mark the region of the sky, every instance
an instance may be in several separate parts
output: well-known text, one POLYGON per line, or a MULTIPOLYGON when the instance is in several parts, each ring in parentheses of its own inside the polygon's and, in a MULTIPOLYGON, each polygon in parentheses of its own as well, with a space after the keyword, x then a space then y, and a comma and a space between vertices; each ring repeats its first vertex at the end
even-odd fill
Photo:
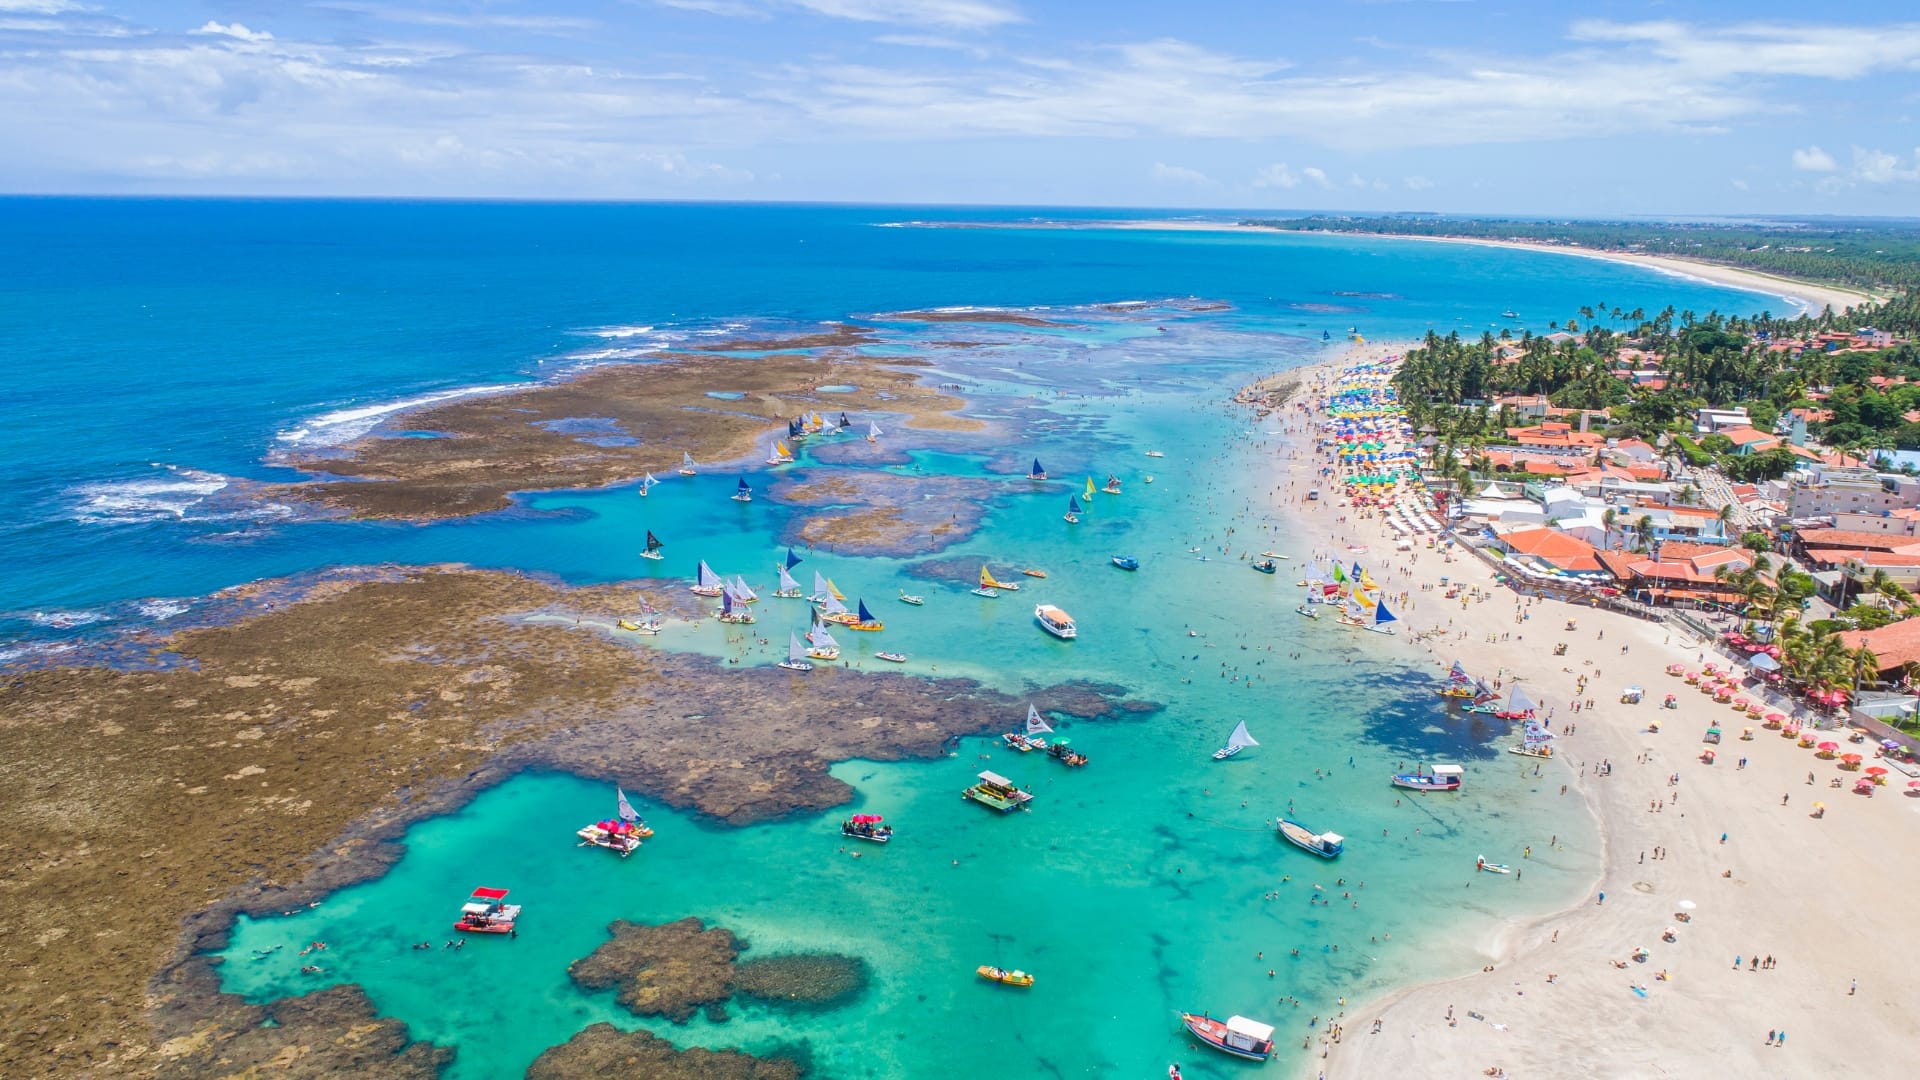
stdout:
POLYGON ((1920 3, 1898 1, 1403 0, 0 0, 0 192, 752 200, 1604 215, 1920 214, 1920 3))

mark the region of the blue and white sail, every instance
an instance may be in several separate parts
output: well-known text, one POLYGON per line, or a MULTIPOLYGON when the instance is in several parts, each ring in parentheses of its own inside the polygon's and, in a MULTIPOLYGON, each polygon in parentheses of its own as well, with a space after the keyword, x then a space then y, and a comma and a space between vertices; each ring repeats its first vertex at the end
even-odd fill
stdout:
POLYGON ((630 803, 622 790, 616 787, 618 815, 621 820, 629 822, 635 822, 640 820, 640 816, 630 803))

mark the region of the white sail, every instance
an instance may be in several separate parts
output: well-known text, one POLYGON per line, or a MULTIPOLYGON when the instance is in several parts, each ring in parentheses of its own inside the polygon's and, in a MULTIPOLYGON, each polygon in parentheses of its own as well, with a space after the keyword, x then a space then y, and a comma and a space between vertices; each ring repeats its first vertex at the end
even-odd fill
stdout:
POLYGON ((709 566, 703 560, 699 562, 697 573, 697 585, 704 587, 716 587, 725 585, 723 580, 711 570, 709 566))
POLYGON ((732 587, 737 598, 744 602, 752 602, 758 599, 757 594, 745 583, 743 575, 737 575, 732 587))
POLYGON ((784 565, 776 564, 779 576, 779 592, 797 592, 800 587, 798 582, 793 578, 784 565))
POLYGON ((829 594, 822 603, 826 614, 847 614, 849 610, 840 600, 829 594))
POLYGON ((1247 729, 1244 720, 1235 727, 1227 742, 1228 747, 1235 750, 1250 746, 1258 746, 1258 742, 1250 734, 1247 729))
POLYGON ((1036 708, 1030 703, 1026 724, 1026 735, 1033 736, 1049 733, 1053 730, 1038 713, 1036 708))
POLYGON ((640 816, 631 805, 621 789, 616 788, 617 798, 618 814, 621 820, 632 822, 640 820, 640 816))
POLYGON ((695 464, 694 459, 691 457, 690 452, 683 452, 683 459, 682 463, 683 467, 692 468, 695 464))
POLYGON ((868 436, 869 439, 875 439, 883 434, 882 430, 874 423, 870 422, 870 428, 868 436))
POLYGON ((643 490, 650 488, 660 482, 649 472, 645 474, 642 482, 643 490))
POLYGON ((1509 710, 1513 712, 1524 712, 1536 710, 1538 706, 1516 685, 1511 692, 1509 703, 1509 710))
POLYGON ((815 648, 823 650, 837 648, 838 644, 825 625, 817 625, 810 630, 808 638, 815 648))
POLYGON ((798 635, 790 630, 790 646, 788 659, 792 662, 797 662, 805 659, 805 653, 798 635))
POLYGON ((810 598, 814 603, 821 603, 831 598, 831 591, 830 586, 823 574, 816 570, 813 594, 810 598))

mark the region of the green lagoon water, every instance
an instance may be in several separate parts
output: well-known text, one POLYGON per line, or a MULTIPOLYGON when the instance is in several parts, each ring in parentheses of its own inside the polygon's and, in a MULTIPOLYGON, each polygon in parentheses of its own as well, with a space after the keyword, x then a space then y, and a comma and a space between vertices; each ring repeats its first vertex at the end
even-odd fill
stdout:
MULTIPOLYGON (((945 760, 906 764, 844 763, 835 772, 858 792, 852 811, 880 812, 900 830, 893 845, 851 847, 836 828, 842 812, 730 829, 638 801, 658 835, 629 860, 574 845, 573 830, 612 811, 612 790, 560 775, 524 775, 408 832, 406 856, 387 874, 296 915, 238 922, 221 971, 227 987, 257 1001, 353 982, 416 1037, 456 1048, 452 1077, 516 1076, 539 1053, 596 1020, 642 1027, 607 995, 581 992, 566 967, 605 940, 607 923, 700 917, 745 937, 754 956, 832 950, 866 959, 873 982, 851 1005, 812 1013, 733 1003, 726 1023, 644 1024, 678 1043, 768 1051, 803 1045, 820 1076, 1160 1076, 1176 1060, 1190 1077, 1238 1075, 1244 1064, 1189 1046, 1174 1015, 1181 1009, 1245 1014, 1278 1024, 1279 1070, 1307 1067, 1308 1020, 1397 983, 1472 970, 1476 948, 1500 922, 1574 900, 1597 864, 1596 836, 1576 802, 1557 797, 1558 771, 1497 752, 1506 726, 1448 711, 1432 693, 1440 660, 1411 643, 1298 619, 1293 579, 1319 539, 1270 529, 1273 426, 1221 402, 1250 377, 1324 355, 1324 346, 1236 316, 1167 312, 1162 324, 1083 313, 1062 330, 968 333, 978 347, 932 354, 935 380, 966 385, 971 414, 998 421, 991 437, 934 436, 890 424, 880 447, 807 445, 791 470, 880 468, 995 477, 1002 486, 975 538, 934 557, 985 560, 1024 588, 989 601, 914 569, 923 559, 856 558, 803 549, 802 583, 818 568, 888 623, 882 635, 840 634, 850 664, 881 648, 910 653, 913 672, 970 676, 1015 693, 1075 677, 1117 683, 1166 709, 1144 719, 1056 724, 1093 762, 1081 771, 968 738, 945 760), (507 886, 526 908, 520 937, 441 950, 457 907, 474 885, 507 886), (1398 765, 1438 759, 1468 763, 1468 787, 1456 796, 1398 797, 1385 781, 1398 765), (1000 771, 1038 793, 1031 813, 997 816, 958 797, 981 768, 1000 771), (1346 855, 1329 864, 1283 844, 1269 826, 1291 804, 1298 820, 1348 836, 1346 855), (1078 527, 1060 520, 1069 495, 1113 471, 1126 494, 1096 497, 1078 527), (1510 862, 1557 833, 1565 846, 1526 862, 1524 880, 1475 874, 1475 856, 1510 862), (1059 643, 1033 624, 1035 602, 1062 605, 1079 621, 1080 640, 1059 643), (1039 980, 1024 992, 976 980, 979 963, 1025 967, 1039 980), (1225 764, 1209 756, 1242 719, 1262 744, 1225 764), (1273 577, 1251 573, 1240 554, 1270 547, 1297 557, 1273 577), (324 976, 301 976, 300 945, 325 940, 324 976), (1037 454, 1056 479, 1033 486, 1023 472, 1037 454), (1108 565, 1120 551, 1142 559, 1138 574, 1108 565), (901 589, 928 597, 919 609, 894 600, 901 589), (1045 567, 1047 580, 1018 578, 1026 565, 1045 567)), ((642 501, 629 490, 531 496, 523 511, 566 539, 566 565, 541 564, 577 579, 640 574, 642 589, 679 589, 700 558, 769 592, 788 510, 763 497, 745 507, 724 498, 743 471, 764 494, 772 473, 755 463, 671 480, 642 501), (631 558, 647 527, 669 543, 663 565, 631 558)), ((765 645, 709 622, 634 644, 773 663, 806 604, 769 598, 757 605, 765 645)))

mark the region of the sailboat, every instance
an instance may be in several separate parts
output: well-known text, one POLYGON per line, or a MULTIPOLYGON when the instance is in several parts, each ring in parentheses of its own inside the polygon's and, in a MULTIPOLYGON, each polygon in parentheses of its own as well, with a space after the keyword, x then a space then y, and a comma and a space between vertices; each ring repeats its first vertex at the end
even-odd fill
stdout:
POLYGON ((860 599, 857 603, 857 620, 846 624, 849 630, 876 632, 884 629, 884 624, 872 615, 864 605, 864 601, 860 599))
POLYGON ((698 565, 695 584, 688 589, 695 594, 710 597, 717 597, 722 594, 725 583, 702 559, 698 565))
POLYGON ((882 430, 874 423, 870 421, 869 431, 865 439, 870 443, 877 443, 879 436, 883 434, 882 430))
POLYGON ((786 566, 776 564, 776 569, 779 576, 779 584, 773 595, 778 598, 799 598, 804 594, 797 580, 793 578, 786 566))
POLYGON ((844 625, 850 625, 858 621, 858 617, 848 610, 838 597, 828 595, 819 613, 819 617, 826 622, 844 625))
POLYGON ((1048 744, 1042 736, 1054 731, 1040 715, 1035 707, 1030 703, 1024 732, 1011 732, 1003 734, 1003 740, 1007 746, 1022 752, 1026 752, 1037 749, 1044 750, 1048 744))
POLYGON ((759 597, 744 580, 744 575, 737 575, 732 586, 737 600, 749 604, 757 602, 759 597))
POLYGON ((1382 599, 1375 604, 1373 622, 1364 628, 1370 631, 1390 636, 1394 634, 1394 630, 1391 624, 1397 621, 1397 617, 1390 612, 1382 599))
POLYGON ((1078 524, 1083 509, 1076 496, 1070 496, 1069 508, 1063 516, 1064 520, 1071 524, 1078 524))
POLYGON ((817 604, 822 604, 835 594, 829 581, 820 573, 816 570, 812 596, 807 597, 811 602, 817 604))
POLYGON ((985 588, 1009 591, 1018 591, 1020 586, 1016 583, 998 581, 993 576, 987 566, 983 565, 980 572, 979 583, 980 587, 985 588))
POLYGON ((617 819, 606 819, 582 828, 575 833, 583 840, 581 846, 596 846, 615 851, 624 858, 640 847, 642 838, 650 837, 654 834, 627 799, 621 789, 617 788, 617 819))
POLYGON ((695 475, 695 463, 689 452, 683 451, 683 460, 678 470, 679 474, 688 476, 695 475))
POLYGON ((1110 473, 1107 479, 1104 489, 1105 493, 1112 495, 1116 495, 1121 493, 1121 482, 1115 475, 1110 473))
POLYGON ((840 659, 840 649, 837 642, 832 636, 826 626, 815 624, 807 636, 811 646, 807 651, 807 656, 815 660, 830 661, 840 659))
POLYGON ((778 663, 778 667, 798 672, 809 672, 813 669, 814 665, 806 659, 806 652, 797 633, 790 631, 790 643, 788 655, 786 659, 778 663))
POLYGON ((663 549, 664 545, 650 529, 646 537, 646 546, 640 554, 641 557, 658 561, 664 559, 663 549))
POLYGON ((652 486, 655 486, 660 482, 649 472, 643 476, 639 492, 640 497, 646 497, 652 486))
POLYGON ((1241 721, 1232 732, 1226 744, 1214 752, 1213 759, 1217 761, 1228 759, 1238 754, 1247 747, 1260 745, 1248 732, 1245 722, 1241 721))
POLYGON ((1039 482, 1047 480, 1047 474, 1038 458, 1034 458, 1028 476, 1029 481, 1039 482))
POLYGON ((752 501, 752 490, 742 475, 738 480, 738 485, 735 494, 731 496, 732 500, 745 503, 752 501))
POLYGON ((783 442, 776 440, 772 445, 765 463, 769 465, 779 465, 793 462, 793 456, 783 442))
POLYGON ((740 601, 731 587, 724 587, 722 594, 723 607, 716 617, 723 623, 746 625, 757 621, 744 602, 740 601))

